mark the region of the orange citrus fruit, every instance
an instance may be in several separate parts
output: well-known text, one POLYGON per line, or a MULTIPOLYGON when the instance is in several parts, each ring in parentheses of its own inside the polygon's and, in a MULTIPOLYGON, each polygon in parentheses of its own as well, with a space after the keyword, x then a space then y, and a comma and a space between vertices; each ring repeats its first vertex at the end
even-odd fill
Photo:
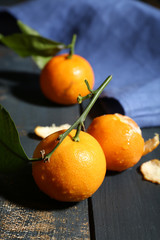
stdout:
MULTIPOLYGON (((83 200, 89 197, 99 188, 103 181, 105 176, 106 170, 106 162, 104 153, 100 145, 95 138, 93 138, 90 134, 81 131, 79 136, 81 141, 77 142, 72 140, 72 137, 75 136, 76 130, 72 130, 53 153, 49 161, 48 162, 40 161, 33 162, 32 167, 32 172, 34 179, 40 190, 52 198, 61 201, 74 202, 83 200)), ((44 149, 46 154, 50 152, 56 145, 58 136, 64 132, 64 130, 52 134, 47 137, 40 142, 36 148, 33 155, 34 158, 41 157, 40 151, 44 149)))
POLYGON ((144 148, 144 140, 141 134, 141 131, 138 125, 132 119, 127 116, 124 116, 120 114, 108 114, 95 118, 92 122, 88 128, 87 132, 97 139, 101 146, 105 154, 106 159, 107 163, 107 169, 114 171, 122 171, 127 169, 135 165, 139 161, 142 156, 144 148))
POLYGON ((85 83, 84 80, 87 80, 89 84, 91 89, 93 88, 94 84, 94 73, 92 68, 89 62, 85 59, 79 55, 73 54, 71 58, 68 58, 68 54, 61 54, 52 58, 45 66, 41 73, 40 78, 40 86, 43 93, 48 99, 59 104, 63 104, 68 105, 77 103, 77 99, 78 95, 84 96, 88 94, 89 92, 85 83))

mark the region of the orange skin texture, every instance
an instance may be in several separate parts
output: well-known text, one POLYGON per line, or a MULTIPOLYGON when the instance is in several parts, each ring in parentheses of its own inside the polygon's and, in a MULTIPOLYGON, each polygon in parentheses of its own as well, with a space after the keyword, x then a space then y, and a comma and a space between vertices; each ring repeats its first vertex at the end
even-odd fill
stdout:
MULTIPOLYGON (((72 139, 76 132, 75 130, 72 130, 66 138, 65 138, 52 155, 49 162, 40 161, 32 163, 32 173, 35 181, 40 190, 52 198, 60 201, 69 202, 75 202, 83 200, 89 197, 99 188, 103 181, 106 173, 106 162, 104 153, 99 143, 92 136, 87 133, 81 131, 79 136, 80 138, 80 142, 74 142, 72 139)), ((44 149, 47 155, 56 145, 58 136, 65 131, 60 131, 50 135, 39 143, 34 152, 33 157, 41 157, 40 151, 44 149)))
POLYGON ((84 96, 88 94, 89 92, 85 83, 84 80, 88 80, 91 90, 94 85, 94 73, 92 68, 90 64, 87 60, 80 56, 74 54, 71 58, 67 58, 68 54, 61 54, 52 58, 46 65, 42 71, 40 77, 40 86, 43 93, 48 99, 56 103, 65 105, 76 104, 78 95, 84 96))
POLYGON ((87 132, 93 136, 100 144, 105 154, 106 159, 107 163, 107 169, 114 171, 122 171, 127 169, 135 165, 139 161, 142 156, 144 147, 144 140, 141 134, 141 131, 138 125, 129 117, 118 114, 108 114, 95 118, 92 122, 88 128, 87 132))

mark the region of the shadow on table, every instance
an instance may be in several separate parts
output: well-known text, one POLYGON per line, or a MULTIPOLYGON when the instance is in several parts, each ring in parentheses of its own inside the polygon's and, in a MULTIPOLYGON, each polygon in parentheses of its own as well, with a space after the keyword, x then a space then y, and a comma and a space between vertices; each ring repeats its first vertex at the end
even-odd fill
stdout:
POLYGON ((48 100, 42 93, 40 88, 39 79, 39 74, 23 72, 5 71, 0 71, 0 86, 6 88, 10 91, 12 95, 21 100, 27 102, 37 105, 42 106, 53 107, 63 107, 63 105, 59 105, 48 100))
POLYGON ((0 71, 0 87, 6 88, 6 89, 10 91, 13 96, 22 101, 30 103, 36 105, 40 106, 55 107, 59 108, 63 107, 72 106, 70 105, 57 104, 47 99, 43 94, 40 88, 39 79, 40 75, 37 73, 20 72, 14 71, 0 71))
POLYGON ((75 205, 78 203, 60 202, 50 198, 38 189, 37 185, 36 185, 32 176, 32 174, 31 165, 30 165, 26 167, 21 171, 17 173, 8 175, 0 174, 0 198, 4 198, 20 206, 26 207, 35 210, 62 210, 75 205))

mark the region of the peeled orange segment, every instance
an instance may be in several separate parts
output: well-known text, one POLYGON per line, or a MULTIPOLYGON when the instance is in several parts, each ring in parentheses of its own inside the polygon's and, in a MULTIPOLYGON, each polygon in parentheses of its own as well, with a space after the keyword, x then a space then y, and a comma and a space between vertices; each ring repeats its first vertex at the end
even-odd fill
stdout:
POLYGON ((140 170, 143 175, 144 179, 150 181, 154 183, 160 184, 160 161, 158 159, 155 159, 151 160, 142 164, 140 168, 140 170))
POLYGON ((151 152, 158 146, 160 142, 159 141, 159 134, 155 134, 155 135, 152 139, 148 139, 144 144, 144 147, 143 156, 151 152))
POLYGON ((62 124, 64 125, 57 126, 54 124, 50 125, 52 126, 37 126, 34 130, 35 134, 40 137, 43 138, 44 138, 55 132, 62 130, 68 129, 71 125, 67 124, 62 124))

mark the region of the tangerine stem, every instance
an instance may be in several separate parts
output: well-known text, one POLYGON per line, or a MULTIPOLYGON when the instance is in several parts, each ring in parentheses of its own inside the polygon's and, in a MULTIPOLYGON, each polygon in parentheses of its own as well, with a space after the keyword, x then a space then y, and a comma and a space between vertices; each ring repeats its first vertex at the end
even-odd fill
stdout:
POLYGON ((83 101, 92 97, 94 97, 92 96, 96 94, 96 89, 95 91, 91 89, 89 84, 87 80, 85 80, 85 82, 90 93, 87 95, 82 97, 80 94, 77 98, 77 101, 80 105, 82 102, 83 101))
POLYGON ((70 52, 67 58, 70 58, 68 59, 72 58, 72 56, 74 53, 75 44, 77 36, 75 33, 72 38, 72 41, 70 45, 69 44, 70 52))
POLYGON ((78 124, 76 133, 74 137, 73 138, 72 137, 73 141, 78 142, 80 141, 79 136, 79 134, 81 130, 81 124, 82 123, 78 124))
POLYGON ((38 159, 34 158, 30 158, 29 160, 34 161, 38 161, 42 160, 46 161, 50 159, 50 158, 53 153, 58 147, 65 138, 73 129, 77 127, 77 130, 75 136, 71 139, 74 141, 79 141, 79 134, 81 130, 82 126, 84 129, 84 122, 89 112, 98 98, 101 93, 111 80, 112 78, 111 74, 100 86, 97 90, 93 91, 92 92, 92 96, 90 95, 88 96, 92 97, 93 95, 93 98, 92 99, 84 111, 79 118, 75 121, 71 127, 62 134, 60 135, 59 136, 57 140, 59 141, 52 151, 48 154, 45 155, 45 156, 38 159))
MULTIPOLYGON (((82 114, 80 118, 83 116, 84 120, 85 120, 89 112, 93 106, 100 95, 104 89, 108 84, 111 80, 112 79, 112 75, 110 75, 110 76, 106 78, 106 79, 100 86, 97 90, 93 91, 92 92, 93 96, 94 95, 91 101, 85 110, 82 114)), ((88 99, 90 97, 90 93, 89 95, 88 99)))

